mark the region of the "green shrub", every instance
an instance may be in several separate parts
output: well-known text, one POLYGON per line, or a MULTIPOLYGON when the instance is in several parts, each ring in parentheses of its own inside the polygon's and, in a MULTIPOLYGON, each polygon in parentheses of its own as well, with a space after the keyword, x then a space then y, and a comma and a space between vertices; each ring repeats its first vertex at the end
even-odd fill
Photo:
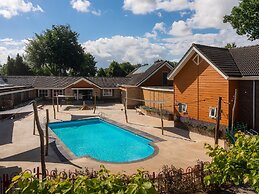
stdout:
POLYGON ((235 136, 236 138, 236 142, 230 146, 230 150, 226 150, 218 146, 214 148, 206 143, 205 147, 209 150, 208 153, 211 158, 212 156, 212 162, 206 166, 205 170, 210 171, 210 175, 206 176, 204 180, 206 185, 214 185, 212 184, 218 185, 229 184, 241 185, 248 184, 251 186, 259 193, 259 136, 249 136, 239 131, 235 136))
POLYGON ((80 194, 78 193, 91 194, 95 193, 104 194, 108 193, 127 194, 150 194, 155 193, 155 189, 151 181, 145 178, 145 174, 144 171, 138 170, 137 174, 131 176, 127 176, 122 174, 115 174, 117 175, 110 174, 110 172, 102 166, 101 167, 97 174, 94 178, 90 178, 85 175, 79 175, 73 180, 68 178, 64 180, 60 177, 56 177, 52 179, 45 179, 42 181, 30 173, 28 172, 23 173, 13 178, 12 183, 9 189, 15 194, 28 194, 32 193, 43 194, 53 193, 72 194, 80 194))

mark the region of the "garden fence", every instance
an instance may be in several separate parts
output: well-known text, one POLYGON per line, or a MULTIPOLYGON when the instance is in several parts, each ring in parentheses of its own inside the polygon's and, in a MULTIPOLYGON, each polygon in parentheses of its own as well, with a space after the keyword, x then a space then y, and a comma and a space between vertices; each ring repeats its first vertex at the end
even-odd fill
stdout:
MULTIPOLYGON (((177 169, 172 166, 164 166, 159 173, 155 173, 145 172, 145 177, 151 181, 152 181, 156 189, 158 194, 183 193, 191 193, 204 190, 204 186, 203 181, 206 174, 204 170, 204 162, 198 162, 198 164, 193 167, 189 167, 185 169, 177 169)), ((47 177, 49 179, 55 179, 57 176, 64 180, 68 178, 72 181, 74 181, 78 175, 86 175, 90 178, 95 178, 98 172, 92 170, 86 169, 83 171, 60 171, 56 170, 46 171, 47 177)), ((11 183, 12 178, 18 174, 18 172, 16 173, 8 174, 4 174, 0 176, 0 194, 4 194, 9 187, 11 183)), ((36 178, 41 178, 42 174, 39 167, 32 170, 27 170, 23 172, 29 172, 33 174, 36 178)), ((127 184, 127 176, 125 176, 125 184, 127 184)))

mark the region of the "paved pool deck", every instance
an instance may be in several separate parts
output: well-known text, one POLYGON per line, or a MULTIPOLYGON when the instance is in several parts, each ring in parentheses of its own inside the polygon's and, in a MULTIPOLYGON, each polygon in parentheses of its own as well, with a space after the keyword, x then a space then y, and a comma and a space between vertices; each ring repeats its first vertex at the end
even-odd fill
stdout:
MULTIPOLYGON (((214 144, 214 139, 209 137, 204 136, 173 127, 174 123, 171 121, 164 121, 165 134, 161 135, 161 122, 159 118, 140 115, 134 110, 128 110, 128 115, 129 123, 126 123, 122 104, 108 104, 97 107, 96 114, 91 110, 77 111, 79 110, 64 111, 65 105, 57 114, 57 119, 53 120, 53 110, 52 106, 44 106, 39 112, 39 116, 42 123, 45 119, 46 109, 49 109, 50 115, 50 122, 65 121, 80 119, 96 115, 101 115, 119 123, 133 128, 156 137, 163 139, 165 141, 159 141, 155 143, 158 149, 157 155, 146 160, 132 163, 120 164, 103 163, 86 157, 67 160, 66 155, 62 155, 57 148, 54 137, 50 137, 49 155, 46 158, 46 162, 47 168, 51 170, 56 168, 60 170, 67 170, 82 169, 86 168, 98 170, 101 164, 104 164, 107 168, 113 172, 119 172, 134 173, 139 168, 143 168, 148 171, 155 172, 159 171, 163 165, 173 165, 176 167, 186 168, 195 165, 198 160, 203 161, 209 161, 210 159, 206 154, 204 147, 204 143, 214 144)), ((27 169, 31 169, 40 165, 40 146, 38 133, 33 136, 33 113, 24 117, 11 120, 6 120, 0 121, 0 166, 20 166, 23 170, 27 169)), ((218 143, 223 146, 223 140, 218 143)))

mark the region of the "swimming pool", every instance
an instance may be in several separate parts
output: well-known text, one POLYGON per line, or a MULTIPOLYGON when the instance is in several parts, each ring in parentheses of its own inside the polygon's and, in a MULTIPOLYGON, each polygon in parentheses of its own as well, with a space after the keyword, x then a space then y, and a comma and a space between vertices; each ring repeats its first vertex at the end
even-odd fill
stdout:
POLYGON ((144 159, 150 156, 154 153, 155 149, 149 144, 153 142, 151 140, 136 134, 98 118, 97 118, 83 120, 63 122, 50 123, 49 126, 51 129, 58 137, 77 157, 88 156, 97 160, 108 162, 113 162, 117 163, 126 162, 131 162, 144 159))

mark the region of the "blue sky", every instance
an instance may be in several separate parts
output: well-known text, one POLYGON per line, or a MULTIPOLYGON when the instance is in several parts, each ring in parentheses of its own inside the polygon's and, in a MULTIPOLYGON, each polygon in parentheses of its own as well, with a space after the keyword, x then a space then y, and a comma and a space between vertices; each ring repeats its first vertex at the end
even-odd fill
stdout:
POLYGON ((0 64, 4 63, 8 55, 14 56, 18 52, 22 54, 26 43, 26 39, 33 38, 34 33, 40 33, 47 28, 57 24, 69 24, 73 30, 79 33, 79 42, 83 44, 85 50, 95 56, 99 67, 106 67, 112 60, 116 60, 120 62, 127 61, 134 63, 152 63, 155 59, 179 60, 193 42, 217 46, 223 46, 229 42, 235 42, 239 46, 254 44, 259 42, 249 42, 245 36, 237 36, 234 30, 227 24, 222 24, 222 17, 230 12, 234 5, 238 5, 238 0, 140 0, 115 0, 111 1, 105 0, 4 0, 0 0, 0 64))

